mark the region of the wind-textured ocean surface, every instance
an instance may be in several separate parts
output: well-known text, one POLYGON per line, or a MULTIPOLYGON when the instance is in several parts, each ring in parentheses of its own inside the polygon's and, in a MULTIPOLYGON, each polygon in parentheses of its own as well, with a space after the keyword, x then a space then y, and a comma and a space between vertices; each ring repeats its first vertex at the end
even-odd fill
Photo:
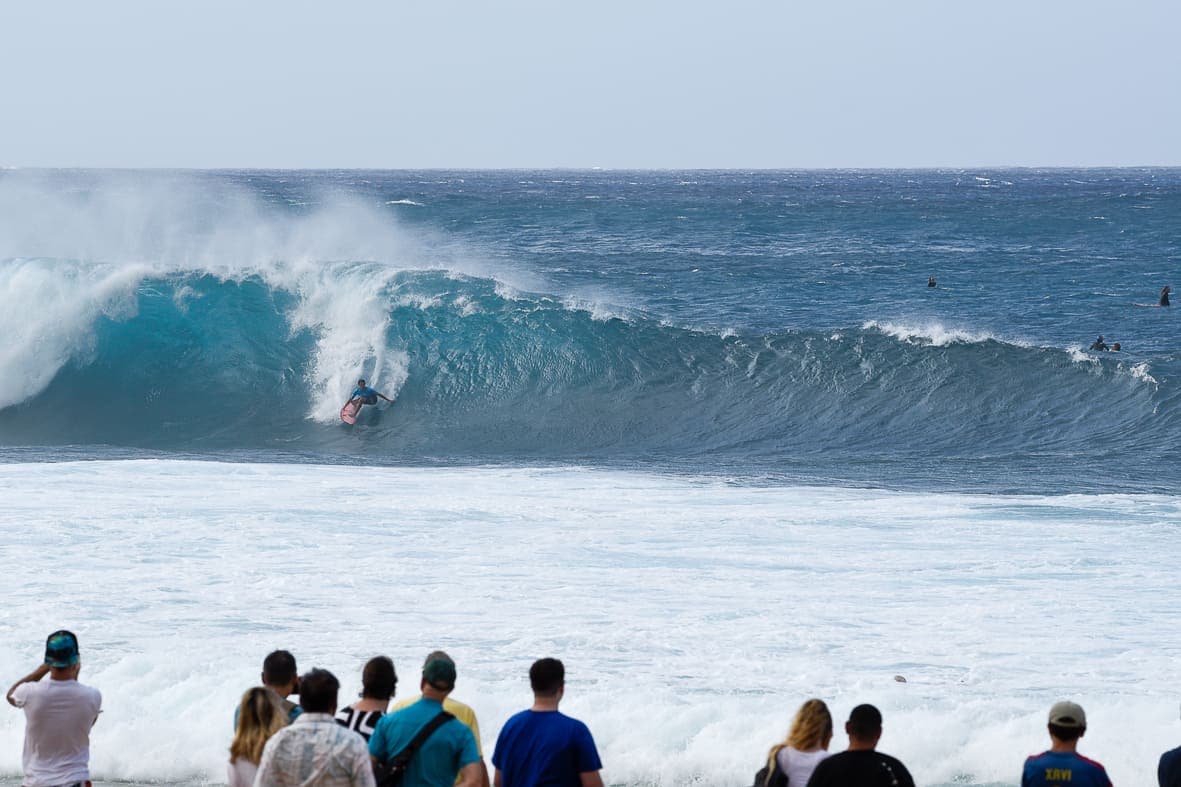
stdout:
MULTIPOLYGON (((1176 744, 1180 645, 1171 557, 1181 545, 1180 307, 1154 306, 1181 263, 1181 169, 687 172, 513 171, 0 171, 0 520, 8 569, 0 580, 0 679, 14 680, 36 664, 45 634, 64 625, 80 633, 87 678, 107 697, 92 747, 99 780, 219 782, 235 703, 273 647, 340 674, 351 697, 364 660, 380 651, 395 657, 405 694, 424 653, 443 646, 459 661, 461 698, 480 713, 487 753, 508 714, 528 704, 526 668, 537 656, 562 656, 569 670, 568 708, 595 732, 612 785, 745 785, 803 698, 825 697, 840 725, 852 705, 873 700, 887 716, 883 749, 904 758, 920 785, 1016 784, 1024 756, 1045 748, 1044 713, 1057 698, 1082 701, 1092 722, 1082 750, 1107 763, 1117 784, 1150 784, 1159 752, 1176 744), (346 427, 337 413, 360 376, 391 398, 346 427), (1120 352, 1089 352, 1099 333, 1120 352)), ((0 714, 0 777, 20 772, 21 716, 0 714)))

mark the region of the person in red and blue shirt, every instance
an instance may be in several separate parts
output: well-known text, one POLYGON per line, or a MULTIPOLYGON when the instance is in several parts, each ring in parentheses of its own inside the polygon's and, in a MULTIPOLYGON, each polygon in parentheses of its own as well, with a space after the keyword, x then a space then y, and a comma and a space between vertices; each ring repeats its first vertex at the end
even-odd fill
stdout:
POLYGON ((1048 729, 1052 744, 1051 748, 1041 754, 1029 757, 1025 763, 1021 783, 1022 787, 1113 787, 1103 765, 1077 753, 1078 740, 1086 732, 1086 720, 1084 710, 1076 703, 1064 701, 1057 703, 1051 708, 1048 721, 1048 729))

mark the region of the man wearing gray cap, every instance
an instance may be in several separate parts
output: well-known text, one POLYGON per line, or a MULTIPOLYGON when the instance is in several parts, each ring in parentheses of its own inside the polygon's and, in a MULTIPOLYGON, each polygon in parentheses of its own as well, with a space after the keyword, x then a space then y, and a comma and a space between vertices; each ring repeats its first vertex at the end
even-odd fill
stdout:
POLYGON ((1102 764, 1077 754, 1077 742, 1086 732, 1086 720, 1084 711, 1078 704, 1068 701, 1054 703, 1049 713, 1048 728, 1052 744, 1051 749, 1038 755, 1031 756, 1026 760, 1021 783, 1022 787, 1111 787, 1111 783, 1102 764))
POLYGON ((80 659, 77 637, 71 632, 62 630, 48 636, 43 664, 12 686, 7 693, 7 701, 13 706, 24 710, 26 717, 26 731, 22 763, 24 771, 23 787, 89 786, 89 733, 101 710, 101 695, 99 691, 79 683, 80 659), (48 674, 51 680, 41 681, 48 674))

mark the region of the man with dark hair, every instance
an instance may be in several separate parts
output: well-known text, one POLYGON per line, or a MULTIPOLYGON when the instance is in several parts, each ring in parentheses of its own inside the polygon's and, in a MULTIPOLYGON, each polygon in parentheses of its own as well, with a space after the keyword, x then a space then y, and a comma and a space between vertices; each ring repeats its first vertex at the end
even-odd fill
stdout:
MULTIPOLYGON (((291 695, 299 693, 299 679, 294 655, 285 650, 275 650, 265 657, 260 678, 263 686, 271 690, 276 696, 276 700, 287 716, 288 724, 302 713, 301 707, 287 698, 291 695)), ((234 714, 234 727, 237 728, 239 710, 236 706, 234 714)))
POLYGON ((300 693, 298 672, 294 656, 286 650, 275 650, 264 659, 261 677, 262 684, 276 693, 280 700, 281 707, 287 712, 289 721, 293 721, 302 711, 301 706, 294 703, 287 699, 291 695, 300 693))
POLYGON ((340 683, 330 671, 316 668, 299 679, 303 713, 289 725, 278 731, 265 744, 254 784, 267 787, 376 787, 364 739, 354 732, 337 724, 333 717, 337 706, 340 683))
POLYGON ((392 404, 392 400, 368 386, 365 379, 362 378, 357 381, 357 387, 350 396, 349 403, 357 403, 359 412, 361 405, 376 405, 379 397, 392 404))
POLYGON ((544 658, 535 662, 528 671, 534 698, 532 707, 511 717, 503 727, 496 744, 492 760, 495 770, 494 787, 602 787, 601 762, 590 731, 584 723, 561 713, 557 708, 564 695, 564 666, 559 659, 544 658))
POLYGON ((338 723, 357 732, 368 742, 378 721, 388 710, 390 700, 395 692, 397 681, 396 671, 392 660, 385 656, 377 656, 370 659, 364 666, 362 673, 362 689, 359 701, 353 703, 338 711, 335 717, 338 723))
POLYGON ((564 690, 564 665, 560 660, 552 658, 544 658, 535 662, 531 667, 529 673, 531 688, 535 695, 540 695, 544 697, 554 697, 564 690))
POLYGON ((401 787, 451 787, 459 777, 457 787, 479 787, 484 766, 472 731, 444 708, 444 704, 455 685, 456 673, 454 662, 444 654, 436 652, 429 657, 424 665, 420 684, 421 698, 408 706, 384 716, 378 722, 369 741, 369 754, 375 763, 387 763, 406 748, 428 724, 438 724, 411 757, 401 787))
POLYGON ((6 694, 9 705, 25 710, 26 730, 23 753, 24 787, 50 787, 54 785, 89 784, 89 733, 101 710, 102 694, 96 689, 80 684, 77 680, 80 670, 80 658, 77 637, 71 632, 62 629, 47 637, 44 661, 33 672, 16 682, 6 694), (48 674, 51 680, 41 681, 48 674))
POLYGON ((808 787, 898 787, 914 787, 914 781, 903 763, 894 757, 876 751, 876 746, 882 734, 882 715, 874 705, 862 704, 853 709, 845 726, 849 741, 848 750, 830 756, 819 763, 808 782, 808 787))
POLYGON ((1077 754, 1078 739, 1085 735, 1086 721, 1084 710, 1078 704, 1068 701, 1054 703, 1050 711, 1047 726, 1052 742, 1051 749, 1026 759, 1021 782, 1022 787, 1112 787, 1103 765, 1077 754))

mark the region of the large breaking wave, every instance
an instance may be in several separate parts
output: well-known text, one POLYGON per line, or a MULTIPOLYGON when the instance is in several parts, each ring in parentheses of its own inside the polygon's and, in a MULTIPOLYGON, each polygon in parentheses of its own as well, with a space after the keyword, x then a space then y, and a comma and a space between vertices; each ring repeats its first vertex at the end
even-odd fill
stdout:
POLYGON ((550 459, 757 458, 772 464, 808 461, 824 455, 870 456, 877 453, 975 457, 1028 452, 1070 454, 1151 449, 1161 441, 1152 420, 1159 392, 1147 371, 1129 363, 1087 360, 1062 349, 1022 346, 987 337, 872 323, 837 332, 786 332, 768 335, 721 335, 672 326, 641 315, 608 316, 562 297, 519 291, 495 280, 436 270, 400 270, 372 262, 330 263, 232 278, 210 272, 151 273, 141 268, 42 260, 15 260, 0 275, 9 327, 20 337, 4 352, 0 431, 6 443, 98 443, 170 449, 281 448, 294 451, 359 453, 389 458, 550 459), (393 407, 371 409, 357 430, 342 428, 335 415, 357 377, 364 375, 397 402, 393 407))

